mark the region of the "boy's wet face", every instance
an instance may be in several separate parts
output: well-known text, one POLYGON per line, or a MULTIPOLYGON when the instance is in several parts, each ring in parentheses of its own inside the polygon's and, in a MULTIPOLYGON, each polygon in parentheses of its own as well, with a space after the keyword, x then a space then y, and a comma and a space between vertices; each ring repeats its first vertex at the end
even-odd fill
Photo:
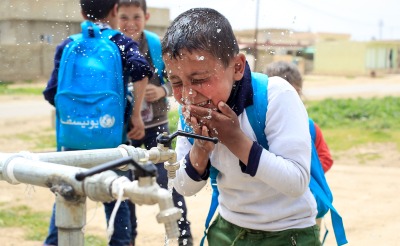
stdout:
POLYGON ((145 27, 146 22, 150 16, 145 14, 142 8, 132 5, 129 6, 121 5, 118 10, 118 17, 119 29, 126 35, 137 41, 141 38, 142 33, 145 27))
POLYGON ((201 51, 197 51, 190 53, 186 51, 182 51, 181 56, 176 59, 170 58, 168 54, 164 55, 163 57, 170 82, 172 86, 174 97, 180 104, 185 105, 192 104, 215 109, 217 104, 221 101, 226 102, 228 99, 231 92, 232 86, 235 80, 234 73, 234 62, 227 67, 226 67, 217 59, 207 52, 201 51))

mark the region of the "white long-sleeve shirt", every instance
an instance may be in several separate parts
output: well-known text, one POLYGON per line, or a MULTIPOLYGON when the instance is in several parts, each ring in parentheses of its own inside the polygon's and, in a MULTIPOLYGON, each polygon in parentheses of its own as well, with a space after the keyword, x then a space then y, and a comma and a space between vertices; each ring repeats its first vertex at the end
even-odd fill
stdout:
MULTIPOLYGON (((305 228, 314 225, 317 212, 315 199, 309 189, 311 149, 311 142, 308 125, 308 116, 304 106, 297 93, 289 83, 278 77, 270 77, 268 85, 268 106, 264 131, 267 137, 269 151, 255 143, 251 150, 247 167, 240 166, 240 161, 227 147, 220 143, 216 145, 210 156, 210 163, 219 170, 217 181, 219 192, 219 212, 222 217, 233 224, 246 228, 267 231, 278 231, 293 228, 305 228), (243 169, 254 169, 247 172, 243 169)), ((175 189, 183 195, 189 196, 195 194, 205 186, 207 181, 202 179, 193 179, 193 174, 189 177, 191 163, 185 161, 185 157, 189 152, 192 145, 185 137, 178 137, 176 151, 181 164, 174 182, 175 189)), ((242 99, 253 96, 249 93, 251 87, 250 72, 248 68, 241 82, 241 87, 235 106, 242 131, 253 141, 258 141, 250 124, 245 110, 246 102, 242 99)))

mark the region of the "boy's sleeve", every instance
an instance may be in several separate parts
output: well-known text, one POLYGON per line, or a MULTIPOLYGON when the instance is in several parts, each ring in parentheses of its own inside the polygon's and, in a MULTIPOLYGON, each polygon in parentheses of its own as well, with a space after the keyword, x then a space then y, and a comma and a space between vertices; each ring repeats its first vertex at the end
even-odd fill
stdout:
POLYGON ((60 64, 60 60, 61 60, 64 48, 68 43, 72 41, 72 40, 68 38, 63 42, 56 47, 56 49, 54 59, 54 67, 49 80, 45 89, 43 92, 44 97, 51 105, 55 106, 55 104, 54 99, 57 92, 58 80, 58 73, 60 64))
POLYGON ((115 37, 116 41, 115 41, 122 51, 121 56, 122 54, 123 65, 125 70, 127 70, 131 78, 131 81, 134 82, 141 80, 146 76, 150 79, 153 75, 150 65, 145 58, 140 52, 137 42, 133 41, 132 39, 127 37, 123 35, 116 35, 115 37))
MULTIPOLYGON (((180 167, 176 172, 176 177, 174 180, 174 187, 179 194, 186 196, 190 196, 195 194, 201 190, 206 184, 207 176, 208 174, 201 176, 199 174, 197 178, 193 176, 194 169, 191 165, 190 161, 187 160, 187 156, 189 153, 192 145, 186 137, 177 136, 177 138, 175 151, 177 155, 177 159, 180 163, 180 167)), ((181 123, 182 122, 178 121, 178 129, 182 131, 181 123)))
POLYGON ((259 179, 280 192, 290 197, 297 197, 303 194, 308 188, 310 180, 311 142, 311 137, 309 131, 308 116, 305 108, 297 93, 291 85, 279 77, 271 77, 269 82, 268 93, 268 109, 266 119, 265 132, 268 142, 269 150, 263 149, 258 164, 257 170, 254 177, 259 179))
POLYGON ((333 160, 328 146, 324 138, 321 130, 319 126, 314 122, 314 124, 316 132, 316 137, 315 144, 319 159, 323 168, 324 172, 326 172, 331 168, 333 164, 333 160))

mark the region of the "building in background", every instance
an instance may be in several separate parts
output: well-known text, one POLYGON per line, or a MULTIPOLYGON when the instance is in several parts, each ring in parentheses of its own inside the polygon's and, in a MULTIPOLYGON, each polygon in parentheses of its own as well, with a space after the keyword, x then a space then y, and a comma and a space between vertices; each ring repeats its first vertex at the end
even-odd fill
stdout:
POLYGON ((366 42, 346 41, 322 42, 315 44, 314 73, 328 75, 338 75, 355 76, 364 75, 373 77, 379 75, 394 73, 400 73, 400 41, 370 41, 366 42))
POLYGON ((292 30, 271 28, 272 29, 261 29, 256 32, 253 30, 249 30, 235 31, 238 41, 241 50, 247 54, 250 66, 256 71, 263 72, 268 63, 275 61, 282 60, 296 63, 303 74, 313 72, 313 61, 316 43, 320 42, 341 41, 346 41, 350 40, 351 34, 329 33, 296 32, 292 30), (257 57, 257 62, 254 62, 255 54, 257 57), (256 35, 258 39, 254 39, 256 35), (253 49, 257 46, 257 50, 253 49), (255 63, 257 67, 253 67, 255 63))
MULTIPOLYGON (((80 23, 83 21, 78 0, 0 0, 0 81, 33 80, 44 78, 48 78, 53 68, 53 59, 55 46, 68 36, 77 33, 81 31, 80 23)), ((161 8, 147 8, 152 17, 147 23, 146 27, 150 30, 162 36, 165 32, 169 24, 169 9, 161 8)))
POLYGON ((255 71, 264 72, 267 65, 271 62, 281 60, 296 63, 301 73, 306 74, 336 75, 347 76, 374 76, 395 73, 400 73, 400 40, 374 40, 361 42, 351 41, 351 35, 338 33, 324 33, 298 32, 287 29, 261 29, 256 32, 255 30, 249 30, 235 31, 241 51, 246 53, 250 65, 255 71), (257 56, 257 60, 255 63, 255 56, 257 56))
MULTIPOLYGON (((288 29, 269 28, 256 30, 239 30, 235 31, 241 51, 245 53, 251 67, 256 71, 263 72, 267 64, 273 61, 282 60, 296 63, 303 74, 321 74, 354 76, 361 75, 372 75, 390 73, 400 73, 400 40, 394 41, 377 41, 357 42, 351 41, 351 34, 298 32, 288 29)), ((80 24, 83 20, 81 14, 78 0, 0 0, 0 81, 35 80, 42 78, 48 78, 53 67, 53 59, 55 46, 71 34, 80 32, 80 24)), ((151 17, 146 25, 149 30, 163 36, 170 23, 170 13, 168 8, 148 8, 151 17)))

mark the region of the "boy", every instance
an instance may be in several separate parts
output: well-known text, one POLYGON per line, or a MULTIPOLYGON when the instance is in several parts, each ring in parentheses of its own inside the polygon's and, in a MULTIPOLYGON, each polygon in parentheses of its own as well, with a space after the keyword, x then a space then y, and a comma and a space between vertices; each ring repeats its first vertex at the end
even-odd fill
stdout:
MULTIPOLYGON (((144 88, 152 74, 150 67, 146 60, 139 52, 137 44, 131 38, 118 34, 110 38, 120 49, 123 69, 125 74, 128 72, 129 76, 125 76, 125 83, 127 84, 126 78, 130 77, 135 85, 133 110, 130 123, 133 127, 127 134, 129 138, 140 138, 144 136, 144 125, 140 113, 141 104, 144 96, 144 88)), ((96 23, 102 30, 110 28, 116 29, 118 23, 117 12, 118 0, 80 0, 80 4, 83 18, 96 23)), ((131 239, 130 234, 129 208, 126 202, 123 202, 120 207, 117 213, 114 233, 110 241, 110 245, 124 246, 129 245, 131 239)), ((43 93, 45 98, 50 104, 55 105, 54 99, 57 92, 58 78, 58 72, 61 58, 64 49, 72 40, 68 38, 57 47, 54 60, 55 66, 50 79, 43 93)), ((54 207, 49 229, 49 233, 43 245, 58 245, 57 227, 55 225, 55 207, 54 207)), ((108 220, 114 207, 115 201, 110 203, 104 203, 107 220, 108 220)))
POLYGON ((243 54, 239 53, 238 44, 228 20, 215 10, 206 8, 195 8, 182 13, 171 24, 162 40, 164 60, 175 98, 182 106, 186 121, 196 134, 218 138, 220 142, 216 145, 211 142, 196 139, 193 145, 185 138, 177 138, 177 158, 181 161, 181 166, 174 181, 174 187, 180 193, 187 196, 195 194, 205 186, 209 175, 211 165, 219 170, 217 181, 219 193, 219 214, 208 230, 207 240, 210 246, 221 245, 307 245, 320 245, 318 228, 315 224, 316 202, 309 188, 310 174, 311 142, 308 126, 308 116, 303 104, 293 87, 279 77, 269 78, 268 83, 268 106, 264 131, 270 150, 261 147, 249 122, 245 108, 253 104, 252 73, 243 54))
MULTIPOLYGON (((172 95, 172 91, 170 83, 165 83, 166 80, 163 68, 165 64, 161 63, 161 67, 156 67, 157 59, 162 63, 161 50, 161 44, 158 35, 145 29, 146 23, 149 19, 150 15, 147 11, 147 5, 145 0, 120 0, 118 6, 119 28, 125 35, 130 37, 139 43, 140 52, 144 55, 147 61, 157 70, 147 85, 142 110, 142 115, 145 125, 145 136, 142 138, 131 138, 132 146, 139 147, 143 145, 148 149, 157 146, 156 137, 163 132, 169 132, 168 117, 169 106, 167 97, 172 95), (158 58, 156 51, 158 47, 158 58), (158 42, 156 44, 151 42, 158 42)), ((172 196, 175 206, 182 209, 182 218, 178 223, 181 233, 179 240, 179 245, 183 245, 192 246, 192 239, 189 222, 186 217, 187 213, 186 203, 183 196, 173 190, 172 196)), ((157 182, 160 186, 167 189, 168 179, 166 170, 162 162, 156 165, 158 172, 157 182)), ((132 229, 132 245, 135 245, 135 240, 137 233, 136 229, 137 225, 136 221, 135 204, 128 201, 130 206, 132 229)))

